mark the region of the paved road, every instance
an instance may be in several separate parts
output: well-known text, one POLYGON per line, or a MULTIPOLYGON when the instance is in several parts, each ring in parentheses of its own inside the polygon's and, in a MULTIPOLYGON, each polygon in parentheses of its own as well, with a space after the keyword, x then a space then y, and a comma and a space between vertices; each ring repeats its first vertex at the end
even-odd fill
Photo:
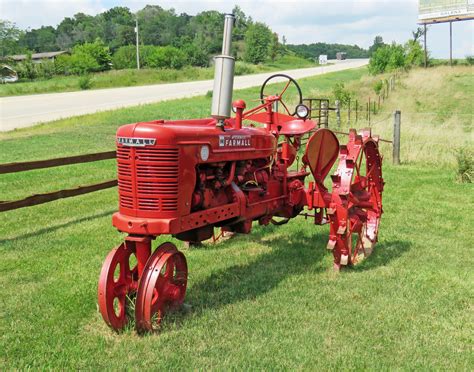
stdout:
MULTIPOLYGON (((10 97, 0 98, 0 131, 7 131, 19 128, 32 126, 41 122, 45 122, 62 118, 131 106, 173 99, 203 95, 213 88, 213 80, 197 81, 122 88, 104 89, 85 91, 10 97)), ((368 59, 354 59, 356 60, 334 61, 332 65, 310 68, 281 71, 297 79, 337 71, 360 67, 368 63, 368 59)), ((234 89, 240 89, 260 85, 265 79, 276 72, 234 77, 234 89)))

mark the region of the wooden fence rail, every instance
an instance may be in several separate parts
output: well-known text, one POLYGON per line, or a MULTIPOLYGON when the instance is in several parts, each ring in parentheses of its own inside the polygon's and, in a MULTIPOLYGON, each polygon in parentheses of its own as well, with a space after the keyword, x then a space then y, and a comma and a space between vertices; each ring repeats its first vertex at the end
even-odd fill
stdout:
POLYGON ((102 160, 113 159, 116 157, 116 150, 112 151, 82 155, 67 157, 58 158, 45 160, 24 162, 19 162, 0 164, 0 174, 3 174, 19 172, 37 169, 41 169, 59 166, 98 161, 102 160))
MULTIPOLYGON (((117 180, 115 179, 91 185, 81 186, 74 188, 61 190, 48 193, 32 195, 20 200, 10 201, 0 201, 0 212, 42 204, 56 200, 85 194, 117 186, 117 180)), ((109 151, 107 152, 95 153, 75 156, 36 161, 24 162, 19 162, 0 164, 0 174, 12 173, 67 165, 91 162, 116 158, 116 151, 109 151)))
POLYGON ((28 207, 45 203, 60 199, 72 197, 97 191, 117 186, 117 180, 110 180, 105 182, 84 186, 47 193, 41 194, 36 194, 20 200, 10 201, 0 201, 0 212, 4 212, 10 210, 28 207))

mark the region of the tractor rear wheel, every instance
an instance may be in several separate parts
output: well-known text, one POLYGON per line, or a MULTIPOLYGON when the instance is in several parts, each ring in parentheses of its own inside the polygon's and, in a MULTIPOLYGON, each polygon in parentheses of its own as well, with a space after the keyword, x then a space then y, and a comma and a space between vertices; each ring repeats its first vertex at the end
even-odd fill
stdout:
POLYGON ((327 211, 330 223, 330 236, 328 246, 333 252, 335 269, 339 270, 341 266, 353 265, 371 254, 378 237, 380 219, 383 212, 382 207, 382 195, 384 182, 382 176, 382 160, 378 148, 378 139, 371 136, 370 129, 365 129, 359 135, 355 130, 351 130, 348 144, 340 147, 338 167, 336 173, 332 176, 333 186, 330 205, 327 211))
POLYGON ((167 242, 158 247, 147 262, 139 284, 136 301, 135 314, 137 331, 141 333, 156 331, 166 311, 180 307, 184 300, 187 284, 187 279, 188 271, 185 256, 179 252, 174 244, 167 242))

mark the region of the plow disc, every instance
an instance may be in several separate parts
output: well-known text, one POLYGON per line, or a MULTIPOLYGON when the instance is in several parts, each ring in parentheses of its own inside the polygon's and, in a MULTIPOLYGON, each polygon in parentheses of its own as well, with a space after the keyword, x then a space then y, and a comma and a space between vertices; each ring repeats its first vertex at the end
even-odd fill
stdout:
POLYGON ((377 138, 371 137, 370 130, 365 130, 358 134, 355 130, 351 130, 348 145, 340 147, 338 168, 333 176, 333 188, 328 213, 330 224, 330 234, 328 248, 333 251, 335 269, 339 270, 341 265, 353 265, 371 254, 377 240, 379 224, 382 213, 382 194, 384 182, 382 176, 381 163, 382 159, 378 150, 377 138))

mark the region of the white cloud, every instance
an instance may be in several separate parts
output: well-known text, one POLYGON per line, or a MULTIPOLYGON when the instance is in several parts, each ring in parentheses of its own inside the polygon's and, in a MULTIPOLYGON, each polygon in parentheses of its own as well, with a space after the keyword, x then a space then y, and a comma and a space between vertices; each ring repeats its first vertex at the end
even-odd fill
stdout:
POLYGON ((0 0, 1 6, 1 18, 15 22, 21 29, 34 28, 38 28, 44 25, 50 25, 55 26, 60 23, 64 17, 70 17, 79 12, 94 15, 107 9, 103 5, 101 0, 9 0, 0 0))
MULTIPOLYGON (((166 9, 174 8, 178 14, 183 12, 194 14, 204 10, 217 10, 223 12, 230 12, 236 3, 246 14, 251 16, 254 20, 266 23, 281 36, 285 35, 289 43, 335 42, 359 45, 366 48, 371 45, 376 35, 381 35, 386 42, 395 41, 401 43, 411 37, 411 31, 417 28, 418 0, 412 0, 283 0, 236 0, 232 1, 204 0, 130 0, 1 0, 1 17, 15 22, 22 28, 35 28, 44 25, 56 25, 65 17, 80 12, 93 15, 117 5, 129 7, 134 12, 149 4, 159 5, 166 9)), ((453 51, 455 58, 463 57, 467 54, 473 54, 473 36, 474 32, 473 21, 453 23, 453 51)), ((428 47, 434 57, 449 57, 449 27, 446 23, 429 27, 428 47)))

